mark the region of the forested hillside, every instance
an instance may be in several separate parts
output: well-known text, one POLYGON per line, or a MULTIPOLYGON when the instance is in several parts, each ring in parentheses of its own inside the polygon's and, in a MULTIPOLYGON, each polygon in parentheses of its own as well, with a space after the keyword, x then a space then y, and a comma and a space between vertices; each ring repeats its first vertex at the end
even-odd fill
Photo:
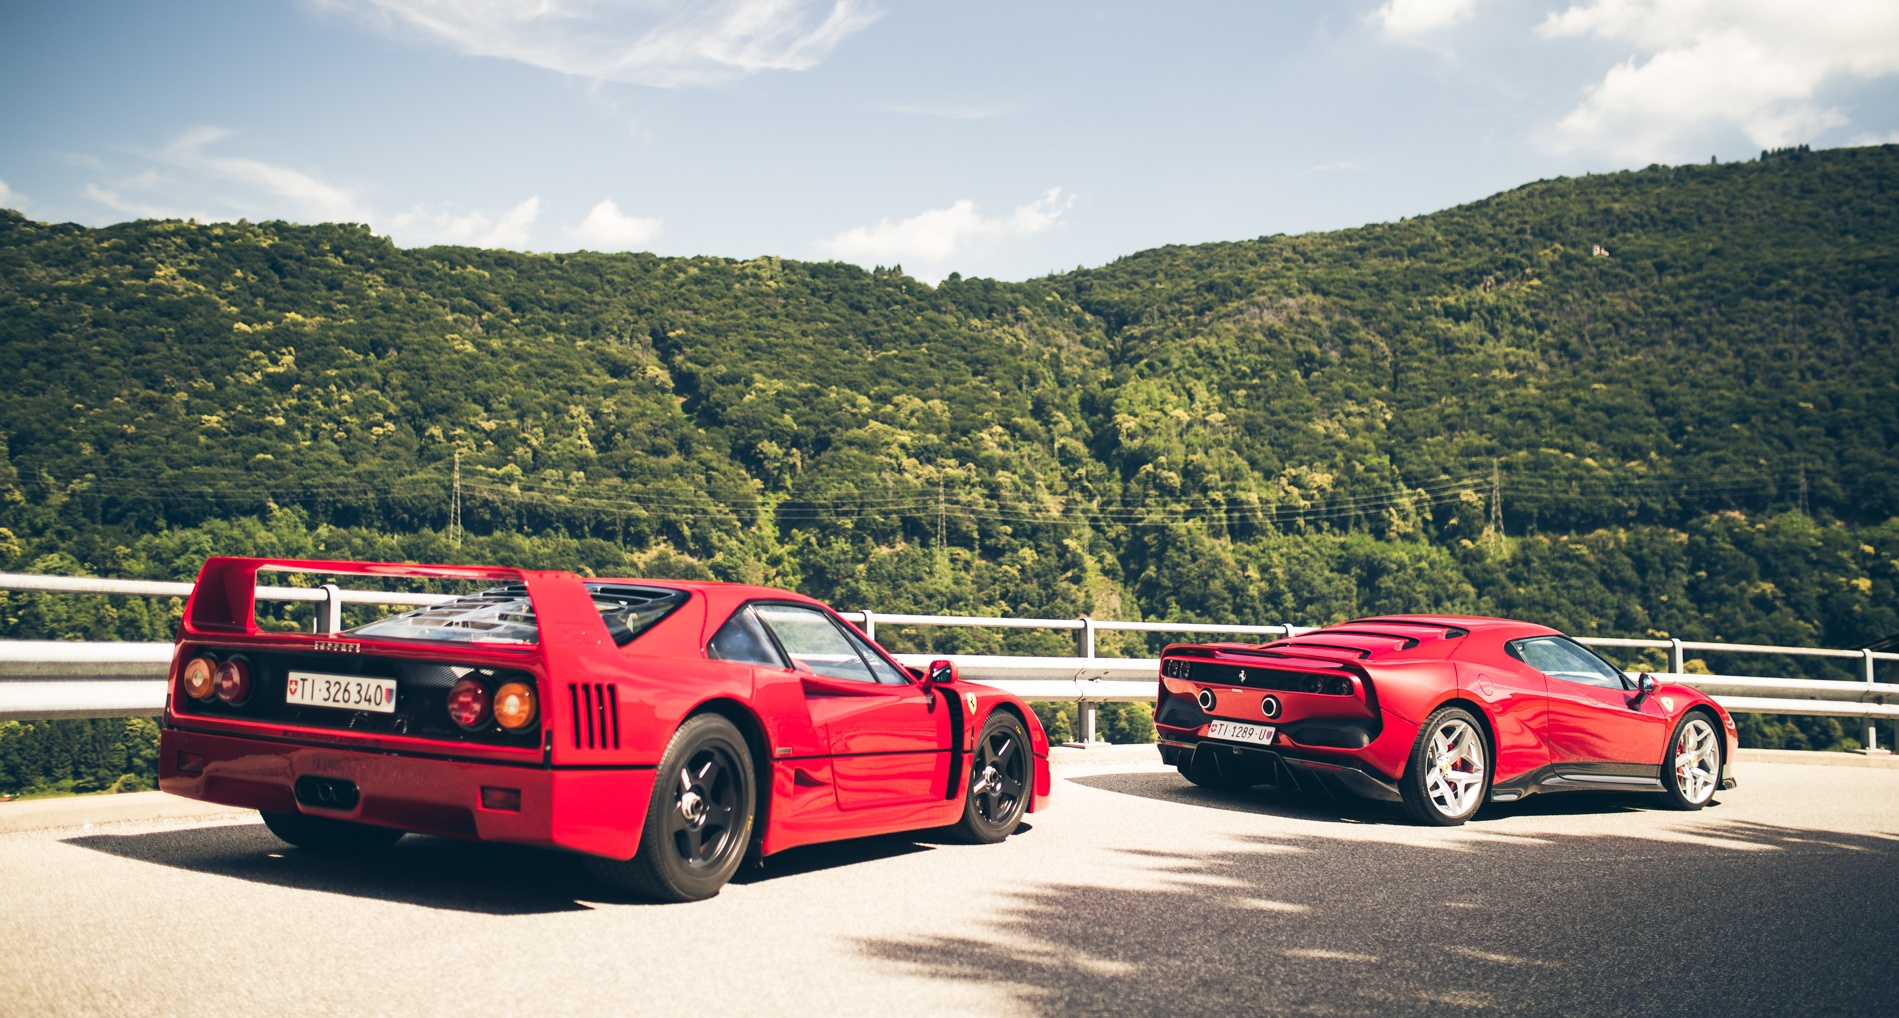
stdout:
MULTIPOLYGON (((1543 181, 1441 213, 1353 230, 1146 251, 1098 268, 1014 284, 953 277, 939 285, 837 263, 395 247, 360 226, 138 222, 99 229, 37 223, 0 211, 0 569, 188 579, 213 551, 501 562, 623 574, 712 576, 793 586, 850 608, 1317 624, 1371 612, 1430 610, 1516 614, 1582 633, 1847 645, 1899 632, 1899 201, 1899 146, 1543 181), (464 533, 448 531, 458 458, 464 533)), ((163 638, 176 606, 11 595, 0 601, 0 637, 163 638)), ((1746 737, 1755 744, 1846 747, 1855 734, 1830 721, 1751 719, 1746 737)), ((879 631, 899 646, 1061 648, 1067 636, 879 631)), ((1747 659, 1709 662, 1726 670, 1800 667, 1747 659)))

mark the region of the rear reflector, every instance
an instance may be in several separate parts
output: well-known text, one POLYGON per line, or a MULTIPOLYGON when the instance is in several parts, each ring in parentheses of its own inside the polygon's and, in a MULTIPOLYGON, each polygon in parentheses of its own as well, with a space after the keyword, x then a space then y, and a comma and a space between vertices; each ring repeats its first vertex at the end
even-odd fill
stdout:
POLYGON ((520 789, 483 786, 480 795, 482 808, 488 810, 519 812, 521 807, 521 794, 520 789))

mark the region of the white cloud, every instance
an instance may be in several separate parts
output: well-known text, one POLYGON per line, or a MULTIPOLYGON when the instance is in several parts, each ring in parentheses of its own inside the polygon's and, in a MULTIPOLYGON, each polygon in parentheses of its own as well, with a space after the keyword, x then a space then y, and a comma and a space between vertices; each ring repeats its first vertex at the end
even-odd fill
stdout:
POLYGON ((94 183, 86 185, 82 192, 90 199, 116 211, 144 219, 191 219, 201 221, 216 221, 235 217, 227 215, 216 215, 204 210, 181 206, 168 200, 165 195, 180 189, 177 182, 163 176, 155 169, 148 168, 132 176, 105 184, 94 183))
POLYGON ((392 219, 390 233, 403 243, 413 245, 450 244, 525 249, 530 241, 530 228, 540 215, 542 204, 538 196, 532 196, 513 208, 492 217, 478 210, 456 215, 439 208, 431 210, 420 204, 392 219))
MULTIPOLYGON (((201 126, 181 134, 157 151, 143 154, 155 164, 129 176, 86 184, 82 192, 94 202, 127 216, 152 219, 191 219, 203 222, 226 221, 238 218, 367 223, 409 245, 451 244, 527 249, 544 206, 537 194, 498 214, 479 210, 456 212, 445 206, 416 205, 408 212, 386 217, 363 203, 353 191, 327 182, 302 170, 245 156, 223 154, 214 148, 234 136, 231 131, 201 126)), ((649 224, 656 233, 658 222, 622 216, 605 202, 606 209, 597 206, 584 227, 612 213, 624 236, 636 225, 649 224)), ((10 198, 4 183, 0 183, 0 205, 10 198)))
POLYGON ((1052 228, 1073 203, 1073 196, 1063 199, 1061 187, 1049 189, 1039 200, 1018 207, 1007 217, 982 217, 971 200, 960 200, 946 208, 931 210, 894 222, 886 217, 873 226, 854 228, 817 243, 820 250, 833 257, 858 263, 895 264, 908 259, 926 264, 940 263, 973 242, 1033 236, 1052 228))
MULTIPOLYGON (((167 173, 151 166, 129 177, 105 183, 89 183, 82 191, 88 198, 116 211, 144 218, 176 218, 215 221, 244 217, 293 219, 309 222, 370 222, 371 214, 351 191, 294 168, 249 157, 226 155, 212 149, 234 135, 228 130, 202 126, 188 130, 157 151, 145 153, 146 158, 166 168, 167 173)), ((72 157, 76 165, 100 166, 98 159, 72 157)))
POLYGON ((881 15, 861 0, 452 0, 313 0, 317 5, 358 15, 389 29, 417 34, 471 55, 499 57, 585 78, 668 87, 716 82, 768 70, 804 70, 816 65, 847 37, 868 26, 881 15))
POLYGON ((1757 145, 1772 147, 1812 141, 1819 133, 1848 123, 1843 112, 1824 106, 1817 98, 1823 85, 1841 78, 1871 79, 1899 73, 1899 4, 1889 0, 1586 0, 1549 15, 1538 31, 1547 38, 1588 36, 1629 45, 1638 52, 1610 69, 1556 128, 1560 148, 1598 148, 1635 161, 1693 156, 1683 146, 1710 128, 1738 129, 1757 145))
POLYGON ((295 169, 251 158, 216 155, 206 151, 207 147, 233 136, 231 131, 210 127, 198 127, 188 131, 169 144, 159 155, 160 159, 182 169, 261 192, 276 203, 287 202, 299 217, 314 221, 368 222, 370 216, 351 192, 295 169))
POLYGON ((1387 0, 1369 18, 1391 36, 1412 36, 1436 31, 1468 19, 1474 12, 1478 0, 1387 0))
POLYGON ((643 248, 659 235, 662 225, 661 219, 630 216, 622 212, 614 201, 606 198, 594 206, 580 224, 566 232, 568 238, 586 248, 602 251, 623 251, 643 248))

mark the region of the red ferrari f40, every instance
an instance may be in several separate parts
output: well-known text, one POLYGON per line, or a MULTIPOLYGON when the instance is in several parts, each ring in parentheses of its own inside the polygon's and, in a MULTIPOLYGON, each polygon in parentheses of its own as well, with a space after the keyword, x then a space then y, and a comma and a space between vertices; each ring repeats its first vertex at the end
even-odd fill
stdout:
POLYGON ((710 582, 583 579, 570 573, 482 567, 213 558, 202 567, 177 640, 161 739, 160 785, 178 795, 257 810, 278 837, 308 849, 359 852, 387 847, 408 832, 545 846, 581 853, 602 882, 674 902, 714 896, 744 861, 805 844, 890 832, 945 828, 969 842, 1000 842, 1049 794, 1048 744, 1027 705, 1003 691, 960 680, 947 660, 913 673, 817 600, 781 590, 710 582), (258 571, 470 581, 487 589, 339 632, 265 632, 254 618, 258 571))

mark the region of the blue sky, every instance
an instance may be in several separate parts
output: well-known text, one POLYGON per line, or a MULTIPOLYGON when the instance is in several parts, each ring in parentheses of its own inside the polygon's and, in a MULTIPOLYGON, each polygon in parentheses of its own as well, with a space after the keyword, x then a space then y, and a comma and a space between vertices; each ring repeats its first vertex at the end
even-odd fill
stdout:
POLYGON ((168 5, 134 2, 15 3, 0 3, 0 203, 42 220, 102 224, 146 216, 363 221, 404 245, 455 242, 543 251, 581 248, 898 263, 926 280, 954 272, 1014 279, 1103 262, 1147 247, 1344 227, 1432 211, 1537 179, 1669 162, 1746 158, 1769 146, 1865 144, 1899 140, 1899 4, 1889 0, 1287 0, 1268 3, 897 2, 893 0, 259 0, 168 5))

